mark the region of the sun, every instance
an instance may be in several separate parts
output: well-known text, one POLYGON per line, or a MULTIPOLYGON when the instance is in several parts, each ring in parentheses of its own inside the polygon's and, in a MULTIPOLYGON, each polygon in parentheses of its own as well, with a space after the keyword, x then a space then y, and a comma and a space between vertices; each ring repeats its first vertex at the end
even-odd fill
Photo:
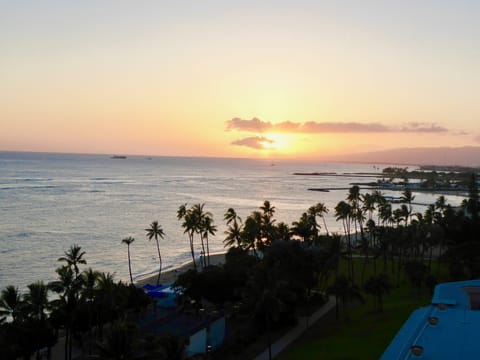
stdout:
POLYGON ((264 135, 265 140, 260 142, 263 147, 263 149, 273 151, 280 153, 291 153, 295 152, 294 141, 292 135, 286 134, 269 133, 264 135))

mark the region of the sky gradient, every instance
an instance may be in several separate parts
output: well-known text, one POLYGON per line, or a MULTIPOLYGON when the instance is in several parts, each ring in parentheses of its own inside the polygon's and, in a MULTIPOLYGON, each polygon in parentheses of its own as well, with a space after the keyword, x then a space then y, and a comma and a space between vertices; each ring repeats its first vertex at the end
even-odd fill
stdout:
POLYGON ((389 149, 399 147, 480 146, 480 2, 474 0, 338 1, 146 1, 0 1, 0 150, 157 155, 257 157, 321 159, 332 155, 389 149))

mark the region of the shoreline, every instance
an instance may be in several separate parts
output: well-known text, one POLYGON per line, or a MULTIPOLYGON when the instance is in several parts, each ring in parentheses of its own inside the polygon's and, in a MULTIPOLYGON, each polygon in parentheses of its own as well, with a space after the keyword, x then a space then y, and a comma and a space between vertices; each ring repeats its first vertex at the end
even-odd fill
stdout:
MULTIPOLYGON (((177 277, 188 270, 193 268, 193 264, 192 260, 190 260, 181 264, 177 266, 171 267, 161 273, 160 280, 160 284, 171 284, 176 281, 177 277)), ((134 281, 135 286, 141 287, 147 284, 156 284, 158 273, 143 276, 143 278, 140 274, 139 279, 134 281)), ((225 258, 226 252, 222 252, 218 253, 214 253, 210 254, 210 265, 220 265, 225 263, 225 258)), ((198 257, 196 260, 198 264, 198 257)))

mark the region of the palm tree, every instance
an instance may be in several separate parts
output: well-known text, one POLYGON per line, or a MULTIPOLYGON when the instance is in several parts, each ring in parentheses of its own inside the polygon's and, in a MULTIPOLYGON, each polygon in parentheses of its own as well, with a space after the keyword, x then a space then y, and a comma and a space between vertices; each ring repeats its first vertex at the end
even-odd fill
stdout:
POLYGON ((400 199, 403 203, 407 204, 408 206, 407 210, 405 214, 406 215, 405 219, 405 223, 408 224, 409 223, 409 219, 412 212, 412 203, 415 198, 415 196, 413 196, 411 190, 407 188, 407 189, 404 190, 400 199))
POLYGON ((87 264, 86 260, 82 258, 85 254, 85 251, 81 251, 81 247, 76 244, 75 244, 70 247, 69 251, 64 252, 65 256, 58 259, 58 261, 62 261, 67 263, 67 267, 68 265, 74 271, 75 275, 75 277, 78 277, 79 273, 79 269, 78 264, 87 264))
POLYGON ((52 303, 53 307, 64 321, 63 325, 65 326, 65 359, 71 359, 72 353, 72 335, 74 314, 79 304, 80 291, 80 281, 81 277, 76 277, 71 267, 67 266, 63 266, 56 269, 59 279, 50 283, 47 287, 59 295, 58 299, 53 300, 52 303))
POLYGON ((379 312, 383 312, 383 297, 385 294, 389 294, 392 288, 392 285, 387 275, 383 273, 378 275, 370 277, 364 284, 364 290, 369 294, 373 295, 375 300, 374 305, 375 309, 379 312))
POLYGON ((203 233, 202 237, 205 238, 206 242, 207 254, 206 253, 208 265, 210 265, 209 243, 209 235, 215 235, 217 228, 213 223, 213 219, 210 213, 207 212, 203 218, 202 220, 201 227, 203 233))
POLYGON ((87 304, 88 314, 88 323, 89 333, 90 339, 88 347, 89 351, 89 355, 91 355, 92 349, 92 341, 91 337, 92 331, 91 332, 93 317, 93 308, 95 296, 96 291, 95 291, 100 274, 98 271, 94 271, 91 267, 82 273, 80 279, 81 291, 81 295, 82 301, 87 304))
POLYGON ((20 310, 21 304, 21 298, 17 288, 11 285, 10 285, 3 289, 0 296, 0 315, 11 315, 14 323, 20 310))
POLYGON ((353 281, 349 280, 345 275, 339 275, 335 280, 333 286, 328 289, 326 292, 335 296, 336 304, 336 319, 339 320, 339 311, 338 300, 340 300, 343 306, 343 309, 348 319, 347 311, 348 303, 352 300, 357 300, 363 302, 364 300, 358 287, 354 285, 353 281))
POLYGON ((28 291, 25 295, 24 293, 23 299, 27 312, 34 320, 38 320, 43 321, 46 317, 46 310, 48 306, 48 287, 41 281, 27 285, 28 291))
POLYGON ((23 295, 23 301, 24 305, 23 309, 27 318, 26 326, 28 335, 33 345, 33 350, 36 350, 36 358, 40 360, 40 348, 45 347, 45 335, 49 338, 49 327, 46 320, 46 310, 49 304, 48 299, 48 287, 41 281, 28 285, 28 292, 23 295))
POLYGON ((223 242, 224 242, 225 246, 231 246, 236 243, 237 247, 241 247, 241 236, 243 224, 242 225, 242 220, 237 214, 233 208, 229 208, 224 215, 224 220, 226 221, 227 229, 224 233, 227 235, 223 242))
POLYGON ((353 251, 352 247, 350 231, 352 212, 352 208, 349 204, 344 201, 340 201, 335 208, 336 221, 341 220, 342 222, 346 238, 347 238, 347 248, 349 255, 349 260, 348 264, 349 268, 349 274, 351 281, 354 281, 354 274, 353 255, 353 251))
POLYGON ((228 225, 227 229, 224 233, 227 235, 223 242, 224 242, 226 248, 228 246, 232 246, 236 243, 237 247, 241 247, 242 243, 242 229, 236 221, 232 225, 228 225))
POLYGON ((194 245, 194 235, 197 228, 198 223, 195 218, 195 214, 193 213, 192 209, 186 209, 187 204, 182 204, 179 208, 177 212, 177 220, 183 220, 182 226, 185 230, 184 231, 188 236, 193 265, 195 270, 197 269, 195 258, 194 245))
POLYGON ((274 221, 273 216, 275 212, 275 207, 271 205, 271 203, 266 199, 261 207, 260 205, 260 209, 263 212, 261 217, 262 227, 262 240, 265 240, 268 245, 274 240, 274 221))
POLYGON ((281 240, 286 241, 290 240, 291 236, 291 232, 289 227, 288 224, 287 224, 283 222, 279 222, 275 227, 276 238, 277 236, 278 240, 281 240))
POLYGON ((225 214, 224 215, 224 220, 225 220, 227 225, 229 225, 232 223, 237 222, 241 224, 242 223, 242 219, 238 216, 236 212, 233 208, 229 208, 225 214))
POLYGON ((312 218, 308 213, 304 212, 298 221, 294 221, 291 228, 292 234, 301 237, 306 244, 309 241, 314 237, 315 233, 314 229, 315 225, 312 218))
POLYGON ((136 240, 133 237, 129 236, 129 237, 122 239, 122 241, 121 242, 127 245, 128 262, 129 268, 129 272, 131 283, 133 284, 132 272, 131 267, 130 249, 130 245, 136 240))
POLYGON ((324 226, 327 236, 329 235, 329 232, 327 227, 326 220, 324 215, 328 213, 329 211, 325 204, 321 202, 319 202, 315 205, 316 211, 316 215, 321 217, 323 222, 324 226))
POLYGON ((261 241, 261 230, 262 226, 261 221, 261 215, 259 211, 254 211, 245 221, 242 231, 242 247, 246 250, 253 250, 255 256, 257 256, 256 250, 257 246, 261 241))
POLYGON ((255 308, 255 314, 263 314, 265 321, 267 333, 268 344, 268 348, 269 360, 273 359, 272 358, 272 354, 271 347, 272 343, 271 336, 271 332, 272 322, 277 321, 280 314, 284 305, 283 303, 276 293, 276 289, 272 289, 267 286, 261 293, 255 308))
POLYGON ((161 226, 162 225, 159 225, 158 221, 154 221, 150 224, 150 228, 145 229, 147 238, 150 240, 153 238, 155 238, 157 249, 159 261, 159 271, 157 281, 157 285, 161 284, 160 283, 160 278, 162 267, 162 262, 159 243, 159 238, 163 239, 164 237, 164 232, 161 226))

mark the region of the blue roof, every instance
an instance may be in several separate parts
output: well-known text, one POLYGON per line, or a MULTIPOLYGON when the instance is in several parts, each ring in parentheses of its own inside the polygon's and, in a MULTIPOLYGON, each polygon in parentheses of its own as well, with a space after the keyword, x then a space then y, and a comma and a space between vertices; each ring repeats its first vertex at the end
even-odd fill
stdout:
POLYGON ((438 360, 475 359, 480 358, 480 343, 478 335, 480 331, 480 310, 471 310, 469 296, 464 288, 480 288, 480 280, 473 280, 440 284, 436 286, 431 305, 414 311, 387 348, 381 358, 382 360, 419 359, 427 360, 432 359, 438 360), (424 349, 421 356, 414 356, 410 350, 412 346, 420 346, 424 349), (429 322, 429 318, 436 318, 436 324, 429 322))

